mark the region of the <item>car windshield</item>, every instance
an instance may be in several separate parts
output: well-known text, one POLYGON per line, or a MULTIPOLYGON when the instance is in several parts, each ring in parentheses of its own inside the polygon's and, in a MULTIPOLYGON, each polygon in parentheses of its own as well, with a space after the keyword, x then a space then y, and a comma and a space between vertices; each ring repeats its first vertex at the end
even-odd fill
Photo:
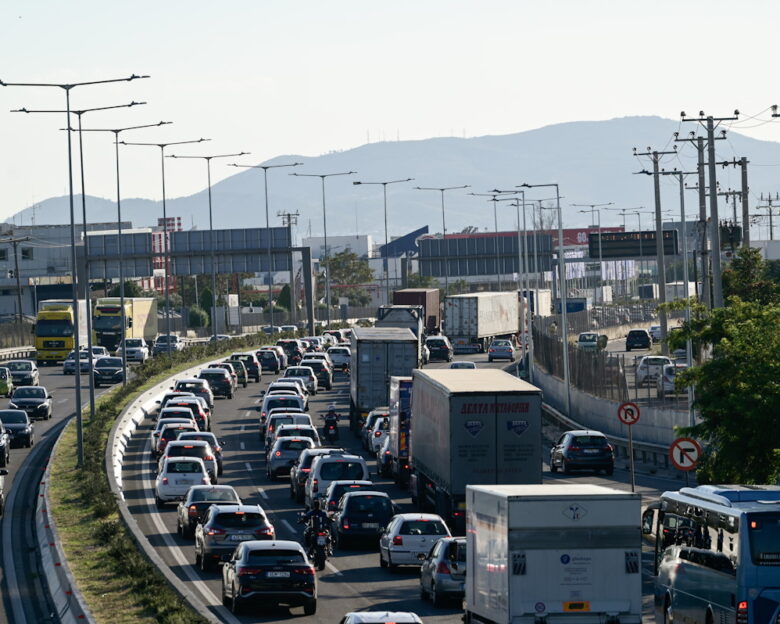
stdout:
POLYGON ((443 523, 435 520, 422 520, 412 520, 404 521, 399 532, 400 535, 448 535, 446 528, 443 523))
POLYGON ((389 499, 385 497, 370 495, 364 495, 351 497, 347 506, 347 511, 358 513, 367 513, 392 514, 392 505, 389 499))
POLYGON ((320 473, 321 479, 330 480, 338 480, 359 479, 365 477, 362 463, 339 460, 341 461, 329 462, 325 463, 321 466, 320 473))
POLYGON ((17 362, 12 361, 7 363, 5 367, 14 372, 27 371, 32 371, 32 362, 17 361, 17 362))
POLYGON ((511 342, 504 340, 500 341, 496 341, 494 342, 494 346, 503 347, 507 347, 511 346, 511 342))
POLYGON ((471 362, 455 362, 450 365, 450 368, 455 369, 471 369, 476 368, 475 363, 471 362))
POLYGON ((39 387, 23 387, 17 389, 13 394, 13 399, 20 398, 39 398, 41 399, 46 398, 46 392, 43 388, 39 387))
POLYGON ((245 563, 249 565, 268 565, 301 564, 306 562, 303 554, 295 550, 270 549, 268 550, 260 550, 250 551, 246 557, 245 563))
POLYGON ((271 360, 272 359, 277 359, 277 355, 273 353, 268 351, 262 351, 260 355, 261 359, 271 360))
POLYGON ((22 424, 28 422, 27 416, 24 412, 10 411, 2 411, 0 414, 0 421, 4 424, 22 424))
POLYGON ((573 439, 572 443, 577 446, 591 448, 600 448, 605 447, 609 444, 604 436, 577 436, 573 439))
POLYGON ((191 494, 190 500, 193 502, 207 501, 224 502, 238 502, 239 500, 237 495, 234 490, 223 488, 216 488, 212 489, 194 489, 191 494))
POLYGON ((288 369, 285 374, 285 377, 308 377, 312 373, 306 370, 300 369, 288 369))
POLYGON ((203 432, 199 432, 195 433, 189 432, 181 432, 176 440, 181 441, 204 441, 209 443, 213 448, 219 445, 216 442, 216 438, 213 433, 203 432))
POLYGON ((93 328, 96 330, 120 330, 121 326, 121 316, 117 315, 108 315, 102 316, 95 316, 93 320, 93 328))
POLYGON ((179 337, 175 336, 171 336, 163 335, 162 336, 158 336, 156 340, 156 343, 176 343, 179 337))
POLYGON ((586 342, 590 343, 593 342, 597 342, 598 338, 597 334, 581 334, 579 337, 579 342, 586 342))
POLYGON ((235 512, 221 513, 215 518, 215 523, 223 527, 242 529, 247 528, 264 527, 267 523, 265 516, 256 512, 249 512, 237 511, 235 512))
POLYGON ((647 333, 643 330, 632 330, 628 333, 630 337, 645 337, 647 333))
POLYGON ((106 357, 99 360, 96 364, 97 367, 122 367, 122 359, 113 357, 106 357))
POLYGON ((141 347, 142 345, 141 340, 139 339, 129 339, 125 340, 125 345, 129 348, 141 347))
POLYGON ((293 437, 291 436, 300 437, 314 439, 316 435, 315 431, 310 428, 281 428, 277 429, 279 437, 293 437))
POLYGON ((60 319, 38 319, 35 325, 35 335, 39 337, 68 337, 73 335, 73 325, 70 320, 60 319))
POLYGON ((308 437, 304 439, 288 440, 281 441, 279 448, 279 450, 292 451, 301 451, 311 447, 311 441, 308 437))
POLYGON ((167 473, 203 473, 202 465, 198 462, 186 461, 176 461, 174 462, 169 462, 167 466, 167 473))

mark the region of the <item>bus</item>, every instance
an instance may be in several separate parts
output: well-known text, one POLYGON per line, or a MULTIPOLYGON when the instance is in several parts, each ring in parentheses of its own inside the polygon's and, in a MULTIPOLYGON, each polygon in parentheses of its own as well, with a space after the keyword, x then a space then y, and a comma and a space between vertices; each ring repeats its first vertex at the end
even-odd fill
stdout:
POLYGON ((717 624, 780 624, 780 487, 769 485, 703 485, 663 493, 659 500, 650 504, 642 515, 642 529, 645 534, 655 534, 654 569, 655 578, 654 601, 656 623, 717 624))

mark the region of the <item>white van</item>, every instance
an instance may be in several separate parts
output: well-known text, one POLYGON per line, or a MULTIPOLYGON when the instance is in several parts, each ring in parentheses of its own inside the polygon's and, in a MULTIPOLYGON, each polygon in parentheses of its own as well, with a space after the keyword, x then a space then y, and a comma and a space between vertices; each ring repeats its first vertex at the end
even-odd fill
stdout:
POLYGON ((370 480, 368 467, 364 459, 357 455, 334 455, 315 456, 305 487, 305 505, 310 508, 314 499, 323 497, 330 483, 337 480, 370 480))

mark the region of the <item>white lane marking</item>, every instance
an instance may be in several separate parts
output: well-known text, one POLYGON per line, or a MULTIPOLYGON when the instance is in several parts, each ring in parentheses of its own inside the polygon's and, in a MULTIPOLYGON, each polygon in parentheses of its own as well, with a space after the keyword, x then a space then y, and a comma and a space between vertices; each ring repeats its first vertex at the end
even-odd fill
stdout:
POLYGON ((281 522, 288 531, 290 533, 295 534, 296 532, 293 528, 291 524, 285 519, 281 519, 281 522))
POLYGON ((262 399, 262 396, 261 398, 257 398, 254 402, 256 404, 257 404, 261 403, 262 399))
POLYGON ((245 444, 242 440, 242 442, 240 442, 240 448, 241 450, 245 450, 245 444))
POLYGON ((245 462, 245 465, 248 471, 252 471, 252 468, 249 462, 245 462))
POLYGON ((259 491, 260 496, 266 500, 270 499, 268 495, 263 488, 258 488, 258 493, 259 491))
POLYGON ((341 576, 342 574, 330 561, 326 561, 326 567, 327 567, 335 574, 341 576))
MULTIPOLYGON (((151 498, 147 496, 145 500, 149 515, 159 534, 186 576, 197 588, 208 606, 216 607, 222 619, 232 624, 241 624, 239 620, 227 609, 221 603, 217 597, 195 571, 194 566, 187 561, 180 547, 176 545, 151 498)), ((143 474, 144 489, 148 492, 155 490, 149 475, 152 470, 146 469, 143 474)), ((150 444, 148 439, 144 447, 143 455, 148 455, 150 451, 150 444)))
POLYGON ((69 401, 69 399, 62 399, 56 402, 58 404, 63 404, 69 401))

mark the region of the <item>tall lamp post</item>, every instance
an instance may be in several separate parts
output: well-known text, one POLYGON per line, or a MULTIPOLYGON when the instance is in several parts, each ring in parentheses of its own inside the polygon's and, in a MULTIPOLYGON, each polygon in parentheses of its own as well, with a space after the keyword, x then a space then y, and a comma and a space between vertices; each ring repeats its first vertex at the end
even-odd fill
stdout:
POLYGON ((390 300, 389 275, 389 267, 388 248, 389 244, 387 218, 387 185, 412 181, 414 178, 407 178, 388 181, 376 182, 353 181, 353 185, 382 185, 383 189, 384 207, 384 220, 385 242, 385 252, 384 265, 386 289, 386 303, 389 304, 390 300))
POLYGON ((330 327, 331 321, 331 288, 330 284, 331 274, 330 267, 328 263, 329 255, 327 236, 327 228, 325 184, 325 179, 334 176, 343 176, 356 174, 358 172, 352 171, 343 172, 324 174, 306 174, 294 172, 289 175, 300 177, 317 177, 321 179, 323 216, 324 236, 324 251, 326 271, 325 275, 326 295, 326 318, 328 327, 330 327))
MULTIPOLYGON (((165 172, 165 149, 170 146, 199 143, 211 140, 207 139, 201 138, 196 140, 192 140, 162 143, 132 142, 128 142, 122 141, 121 144, 127 146, 150 146, 160 148, 161 162, 162 198, 163 220, 163 248, 164 286, 166 306, 166 335, 171 336, 171 324, 170 315, 171 311, 169 285, 169 272, 168 268, 169 258, 168 223, 166 201, 165 172)), ((171 351, 167 348, 166 353, 169 358, 171 357, 171 351)))
MULTIPOLYGON (((61 89, 65 91, 67 134, 68 183, 69 191, 69 206, 71 245, 72 284, 72 297, 74 312, 74 327, 78 327, 78 294, 76 280, 76 248, 73 179, 71 126, 70 111, 70 93, 75 87, 122 82, 126 82, 149 77, 134 74, 125 78, 73 83, 19 83, 0 81, 0 86, 41 87, 61 89)), ((76 365, 75 370, 75 397, 77 440, 77 465, 80 469, 84 463, 83 436, 80 366, 76 365)), ((80 350, 80 343, 78 332, 74 331, 74 347, 77 357, 80 350)))
MULTIPOLYGON (((264 177, 264 190, 265 204, 266 226, 268 234, 267 238, 268 240, 267 250, 268 270, 267 277, 268 285, 268 303, 270 314, 270 332, 274 333, 273 284, 272 257, 272 245, 269 214, 268 189, 267 174, 268 169, 286 167, 294 167, 304 164, 299 162, 294 163, 270 165, 244 165, 232 163, 228 166, 244 168, 262 169, 264 177)), ((293 294, 295 290, 294 284, 290 283, 291 303, 291 307, 296 305, 293 294)))
POLYGON ((571 416, 571 393, 569 373, 568 330, 567 307, 566 273, 561 209, 560 200, 560 192, 558 183, 538 184, 530 184, 524 183, 518 187, 529 188, 554 187, 556 192, 556 206, 558 217, 558 243, 559 287, 561 302, 561 316, 563 348, 564 382, 566 389, 566 405, 567 415, 571 416))
POLYGON ((237 157, 250 154, 247 152, 241 152, 239 153, 223 154, 202 156, 198 155, 168 155, 167 158, 184 159, 200 159, 205 160, 207 167, 208 199, 209 219, 209 226, 211 254, 212 308, 212 337, 215 343, 217 339, 216 318, 216 304, 217 300, 216 277, 215 249, 213 229, 212 200, 212 189, 210 167, 211 160, 216 159, 232 157, 237 157))
MULTIPOLYGON (((613 202, 606 202, 608 203, 592 204, 570 204, 574 207, 578 207, 589 208, 589 210, 581 210, 577 212, 591 214, 591 220, 594 214, 597 216, 597 230, 599 254, 599 269, 598 286, 603 287, 603 266, 602 245, 600 214, 600 208, 610 206, 614 204, 613 202)), ((596 286, 594 286, 594 303, 597 299, 596 290, 596 286)), ((603 299, 603 288, 602 289, 602 301, 603 299)))
POLYGON ((507 191, 499 191, 498 190, 488 193, 469 193, 469 195, 476 196, 490 197, 489 201, 493 202, 494 220, 495 244, 497 291, 501 291, 501 279, 500 254, 497 215, 497 202, 500 195, 507 193, 507 191))
POLYGON ((444 264, 445 290, 445 294, 448 294, 449 290, 448 280, 449 274, 449 266, 448 268, 449 255, 446 251, 448 247, 446 238, 445 203, 444 196, 446 191, 451 190, 470 188, 470 185, 460 185, 462 186, 438 187, 422 187, 418 186, 414 187, 416 190, 435 191, 439 191, 441 195, 442 229, 443 227, 442 237, 443 245, 445 249, 444 264))
MULTIPOLYGON (((117 207, 117 226, 118 230, 117 243, 119 271, 120 315, 122 343, 127 329, 127 323, 125 305, 125 286, 122 241, 121 201, 120 182, 119 137, 125 131, 170 125, 172 122, 161 121, 157 123, 110 129, 80 129, 81 132, 111 132, 114 136, 116 175, 117 207)), ((126 349, 122 348, 123 387, 127 384, 127 364, 126 349)))
MULTIPOLYGON (((134 101, 127 104, 90 108, 70 111, 70 113, 76 115, 78 120, 79 155, 80 169, 81 194, 85 265, 85 286, 87 309, 86 327, 87 331, 87 347, 91 362, 93 345, 92 336, 92 314, 89 264, 86 206, 86 201, 82 120, 82 116, 89 112, 102 111, 123 108, 128 108, 147 103, 134 101)), ((95 399, 94 376, 90 374, 88 378, 90 417, 95 418, 95 399)), ((22 108, 10 112, 35 113, 48 113, 65 114, 66 110, 50 110, 40 109, 34 110, 22 108)))

